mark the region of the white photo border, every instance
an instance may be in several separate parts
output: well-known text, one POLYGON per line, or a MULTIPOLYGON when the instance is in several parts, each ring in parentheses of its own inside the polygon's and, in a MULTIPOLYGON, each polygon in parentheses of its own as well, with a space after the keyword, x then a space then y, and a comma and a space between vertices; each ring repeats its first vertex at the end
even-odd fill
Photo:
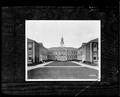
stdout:
POLYGON ((101 81, 101 20, 29 20, 25 20, 25 81, 101 81), (99 22, 99 26, 100 28, 98 42, 99 46, 98 55, 99 55, 98 64, 99 68, 98 73, 98 79, 28 79, 28 75, 27 72, 28 74, 27 67, 27 37, 26 32, 27 34, 27 28, 26 30, 27 22, 29 21, 98 21, 99 22))

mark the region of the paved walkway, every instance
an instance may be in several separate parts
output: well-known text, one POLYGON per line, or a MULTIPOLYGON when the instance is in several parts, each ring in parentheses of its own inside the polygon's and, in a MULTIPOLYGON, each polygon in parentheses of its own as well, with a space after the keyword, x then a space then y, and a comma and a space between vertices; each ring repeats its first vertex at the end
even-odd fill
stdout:
POLYGON ((28 65, 27 70, 37 69, 35 68, 43 67, 48 64, 52 63, 53 61, 49 62, 47 62, 40 64, 39 64, 35 66, 29 66, 28 65))
POLYGON ((74 67, 74 66, 78 67, 79 66, 80 68, 81 65, 74 63, 70 61, 62 61, 64 62, 58 61, 54 61, 54 62, 44 66, 47 67, 45 66, 49 67, 47 66, 52 67, 56 67, 54 66, 61 67, 74 67))
MULTIPOLYGON (((44 67, 44 66, 54 62, 55 61, 49 61, 51 62, 47 62, 40 64, 39 64, 35 66, 29 66, 28 65, 27 70, 37 69, 36 68, 44 67)), ((91 69, 99 70, 99 67, 97 66, 91 66, 81 62, 71 61, 73 63, 80 65, 82 67, 93 68, 91 69)), ((49 67, 59 67, 57 66, 46 66, 49 67)), ((72 67, 79 67, 77 66, 71 66, 72 67)), ((62 66, 60 67, 64 67, 66 66, 62 66)), ((67 65, 66 67, 68 67, 67 65)), ((70 67, 70 66, 69 66, 69 67, 70 67)))
POLYGON ((91 66, 81 62, 77 62, 73 61, 72 62, 83 66, 86 67, 94 69, 99 70, 99 66, 91 66))
POLYGON ((28 66, 27 77, 29 81, 42 81, 47 80, 45 81, 55 80, 53 81, 60 80, 60 81, 64 80, 69 81, 67 80, 72 80, 77 81, 75 80, 84 81, 96 81, 98 78, 99 70, 95 68, 97 66, 90 66, 77 62, 73 61, 59 62, 49 61, 51 62, 48 62, 34 66, 28 66))
POLYGON ((63 78, 65 80, 74 79, 75 82, 75 79, 83 80, 84 78, 84 81, 87 81, 88 79, 92 81, 94 80, 94 81, 98 79, 98 70, 93 69, 85 67, 78 66, 74 67, 73 65, 73 67, 69 67, 69 65, 66 69, 66 67, 62 67, 56 66, 57 67, 52 66, 52 67, 45 66, 43 67, 31 70, 30 69, 27 73, 28 79, 33 79, 35 81, 46 79, 48 79, 48 81, 52 79, 54 79, 55 82, 57 78, 58 79, 62 81, 63 78))

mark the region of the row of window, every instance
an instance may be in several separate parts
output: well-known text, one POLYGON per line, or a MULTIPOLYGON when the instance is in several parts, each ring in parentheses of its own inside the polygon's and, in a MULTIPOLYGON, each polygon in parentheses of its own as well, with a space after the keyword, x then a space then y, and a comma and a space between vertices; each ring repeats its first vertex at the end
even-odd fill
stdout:
POLYGON ((59 51, 57 52, 53 52, 56 54, 64 53, 68 53, 77 54, 77 52, 75 51, 67 51, 69 52, 63 51, 59 51))
POLYGON ((76 56, 69 56, 67 58, 73 59, 78 57, 76 56))
POLYGON ((56 56, 58 53, 59 55, 62 54, 77 54, 77 52, 71 53, 67 52, 69 53, 65 52, 55 52, 56 56))

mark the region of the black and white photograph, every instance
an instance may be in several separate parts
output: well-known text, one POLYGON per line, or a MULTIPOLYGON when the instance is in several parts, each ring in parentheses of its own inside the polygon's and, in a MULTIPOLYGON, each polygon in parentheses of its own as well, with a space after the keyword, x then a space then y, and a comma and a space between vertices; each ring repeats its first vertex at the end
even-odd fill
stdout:
MULTIPOLYGON (((52 1, 50 1, 53 6, 45 5, 41 3, 35 2, 37 5, 32 4, 28 6, 24 4, 22 5, 22 1, 17 3, 21 5, 9 6, 6 1, 1 8, 1 46, 2 50, 1 51, 1 93, 6 96, 7 95, 46 96, 71 96, 75 97, 86 96, 119 96, 119 55, 118 51, 119 47, 119 12, 119 6, 115 6, 118 4, 120 5, 120 2, 114 2, 117 0, 113 0, 110 2, 105 3, 101 1, 97 1, 91 2, 89 0, 83 4, 77 2, 78 6, 71 5, 69 6, 60 4, 57 0, 60 5, 54 5, 52 1), (111 6, 109 3, 112 3, 112 8, 111 6), (101 4, 99 7, 99 2, 101 4)), ((70 4, 75 3, 74 1, 70 4)))
POLYGON ((100 35, 101 37, 100 30, 101 24, 100 20, 26 20, 25 23, 26 44, 25 48, 26 52, 25 54, 26 58, 25 73, 26 81, 100 81, 101 79, 101 72, 100 47, 100 35))

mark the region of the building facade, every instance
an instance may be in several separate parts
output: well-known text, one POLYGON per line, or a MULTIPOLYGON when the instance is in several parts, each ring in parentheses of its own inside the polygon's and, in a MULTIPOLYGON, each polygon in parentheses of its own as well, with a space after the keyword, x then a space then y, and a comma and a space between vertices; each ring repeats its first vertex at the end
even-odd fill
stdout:
POLYGON ((67 50, 67 60, 77 60, 77 49, 75 48, 68 47, 67 50))
POLYGON ((39 43, 39 61, 41 62, 49 60, 48 59, 48 49, 44 47, 42 43, 39 43))
POLYGON ((38 63, 48 60, 48 50, 44 47, 42 43, 38 43, 35 41, 31 39, 27 38, 27 62, 28 64, 32 64, 36 63, 34 64, 38 63))
POLYGON ((81 47, 79 49, 78 47, 77 54, 77 60, 81 61, 85 61, 86 55, 85 57, 86 53, 86 43, 83 43, 81 47))
POLYGON ((53 48, 49 48, 49 52, 52 54, 51 58, 52 56, 52 60, 62 61, 66 61, 67 59, 67 53, 66 48, 62 47, 51 47, 53 48))
POLYGON ((49 51, 49 57, 51 60, 64 61, 73 60, 77 60, 77 49, 76 48, 68 47, 64 47, 64 40, 62 36, 60 44, 62 46, 58 47, 53 47, 48 49, 49 51))
POLYGON ((98 49, 99 51, 98 44, 98 38, 96 39, 94 39, 86 43, 83 43, 81 47, 77 49, 78 48, 69 47, 65 47, 64 44, 64 40, 62 36, 60 44, 62 46, 49 48, 48 49, 44 47, 42 43, 38 43, 35 41, 28 38, 27 41, 27 60, 28 64, 39 63, 46 61, 73 61, 78 60, 84 62, 88 62, 96 64, 98 64, 98 49))
POLYGON ((77 59, 83 62, 88 62, 98 64, 98 38, 93 40, 92 40, 87 43, 83 43, 81 47, 79 49, 78 47, 77 54, 77 59))
POLYGON ((28 64, 39 63, 39 44, 33 40, 29 39, 27 39, 27 60, 28 64))
POLYGON ((77 49, 76 48, 68 47, 55 47, 47 49, 49 50, 49 58, 53 59, 52 60, 62 61, 66 61, 70 60, 68 61, 73 60, 77 60, 77 49))

